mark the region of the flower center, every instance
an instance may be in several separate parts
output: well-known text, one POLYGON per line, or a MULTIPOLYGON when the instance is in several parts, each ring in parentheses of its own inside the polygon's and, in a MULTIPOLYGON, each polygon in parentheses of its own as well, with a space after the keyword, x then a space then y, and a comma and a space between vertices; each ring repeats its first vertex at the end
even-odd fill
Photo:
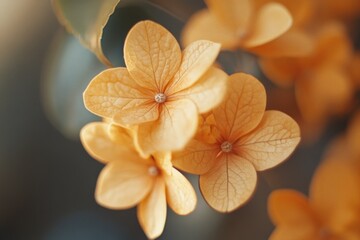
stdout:
POLYGON ((159 171, 157 167, 155 166, 150 166, 148 169, 148 174, 151 176, 157 176, 159 173, 159 171))
POLYGON ((163 93, 157 93, 154 98, 157 103, 163 103, 165 102, 167 98, 165 94, 163 93))
POLYGON ((232 148, 232 144, 230 142, 226 141, 222 143, 221 146, 221 150, 226 153, 231 152, 232 148))

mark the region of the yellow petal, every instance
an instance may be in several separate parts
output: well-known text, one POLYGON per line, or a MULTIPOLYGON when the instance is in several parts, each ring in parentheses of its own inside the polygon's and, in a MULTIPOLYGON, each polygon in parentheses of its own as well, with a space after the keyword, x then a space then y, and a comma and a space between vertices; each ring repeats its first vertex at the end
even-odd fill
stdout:
POLYGON ((252 132, 241 138, 234 144, 233 148, 236 153, 243 158, 250 161, 255 167, 257 171, 262 171, 273 167, 284 161, 295 149, 300 141, 300 129, 297 123, 289 116, 279 111, 266 111, 262 120, 258 126, 252 132))
POLYGON ((102 72, 91 81, 84 93, 84 104, 89 111, 104 118, 112 118, 119 110, 133 107, 145 103, 154 97, 148 92, 135 83, 125 68, 111 68, 113 69, 108 69, 102 72))
POLYGON ((172 98, 176 99, 183 98, 189 99, 194 102, 198 109, 199 113, 204 113, 209 111, 221 103, 223 99, 226 92, 227 83, 228 75, 220 69, 215 68, 211 68, 199 81, 189 88, 186 89, 173 95, 172 98))
POLYGON ((272 81, 276 84, 280 86, 287 87, 293 85, 296 79, 301 73, 302 69, 298 67, 297 61, 293 58, 281 58, 275 59, 269 58, 271 59, 261 59, 260 62, 260 66, 265 75, 272 81))
POLYGON ((154 239, 158 237, 162 234, 165 225, 167 210, 165 190, 165 185, 164 180, 160 177, 158 177, 155 182, 152 190, 146 198, 138 205, 137 214, 139 222, 146 235, 150 239, 154 239))
POLYGON ((277 38, 286 32, 291 27, 292 23, 292 19, 291 15, 285 7, 278 3, 272 2, 262 6, 258 11, 256 17, 254 24, 249 35, 244 41, 244 47, 253 47, 261 45, 271 41, 277 38))
POLYGON ((195 41, 204 39, 219 43, 221 43, 222 49, 236 49, 239 44, 239 38, 231 29, 227 28, 207 10, 201 10, 193 15, 189 20, 183 30, 182 35, 182 43, 186 46, 195 41))
POLYGON ((251 19, 253 12, 253 4, 251 0, 225 0, 221 1, 215 0, 205 0, 206 3, 211 13, 215 15, 221 22, 231 29, 235 31, 239 29, 246 29, 251 19))
POLYGON ((133 160, 138 158, 138 155, 134 149, 131 137, 128 134, 125 129, 118 127, 118 141, 115 141, 110 137, 109 132, 110 125, 106 123, 96 122, 85 125, 82 129, 80 133, 80 138, 83 145, 87 152, 94 158, 103 163, 125 159, 128 160, 133 160))
POLYGON ((214 165, 217 160, 216 158, 218 153, 220 152, 219 146, 216 144, 212 144, 212 145, 193 139, 187 145, 184 150, 174 153, 172 161, 174 166, 186 172, 199 175, 204 174, 210 170, 214 165))
POLYGON ((198 113, 195 104, 189 100, 184 99, 181 100, 165 102, 162 106, 159 118, 155 121, 139 125, 137 140, 140 148, 145 155, 156 152, 180 150, 185 147, 186 143, 193 137, 196 132, 198 121, 198 113))
POLYGON ((321 216, 327 227, 333 230, 342 230, 355 221, 358 217, 356 211, 360 210, 360 175, 356 167, 347 159, 339 158, 340 157, 332 158, 331 157, 325 160, 316 171, 310 186, 310 197, 311 203, 316 211, 321 216))
POLYGON ((124 57, 127 68, 134 81, 144 88, 149 89, 162 93, 164 92, 165 87, 177 71, 180 65, 181 57, 181 50, 174 36, 167 30, 157 23, 150 21, 141 21, 134 26, 129 32, 126 38, 124 46, 124 57))
POLYGON ((220 212, 230 212, 235 210, 249 200, 255 189, 257 179, 256 172, 251 163, 234 155, 225 154, 209 172, 200 176, 199 183, 201 192, 205 200, 211 207, 220 212))
POLYGON ((253 48, 247 49, 250 51, 262 57, 278 58, 279 57, 300 57, 309 55, 314 49, 314 44, 313 39, 309 36, 303 31, 294 29, 285 33, 278 38, 267 43, 253 48))
POLYGON ((167 175, 171 175, 173 170, 172 161, 171 163, 172 156, 171 152, 157 152, 152 154, 155 160, 158 167, 164 171, 167 175))
POLYGON ((271 193, 268 202, 268 210, 270 218, 276 226, 275 231, 271 235, 269 239, 272 240, 286 240, 290 239, 297 240, 316 240, 315 236, 319 228, 315 213, 312 210, 306 197, 302 194, 293 190, 278 190, 271 193))
POLYGON ((196 207, 197 199, 195 191, 190 183, 180 172, 173 168, 172 175, 165 175, 166 191, 166 195, 167 201, 172 210, 176 213, 180 215, 186 215, 193 211, 196 207))
POLYGON ((182 54, 182 61, 178 71, 175 75, 170 85, 166 90, 166 93, 170 95, 171 94, 185 89, 191 86, 198 81, 203 74, 208 71, 211 65, 213 64, 219 53, 221 45, 219 44, 204 40, 200 40, 192 43, 185 48, 182 54))
POLYGON ((152 188, 155 180, 148 174, 148 170, 149 166, 145 162, 141 162, 141 158, 138 161, 126 160, 121 161, 113 161, 107 164, 105 168, 101 172, 98 179, 95 193, 96 201, 101 205, 107 208, 114 209, 125 209, 133 207, 143 200, 152 188))
POLYGON ((146 103, 136 106, 132 108, 128 108, 123 110, 120 110, 114 115, 113 119, 114 123, 124 126, 131 125, 135 125, 147 122, 155 121, 158 117, 159 115, 158 104, 155 102, 151 103, 146 103))
POLYGON ((264 113, 266 102, 266 95, 264 87, 257 79, 250 75, 241 73, 230 75, 226 96, 222 103, 217 108, 213 110, 217 126, 226 139, 231 142, 251 131, 258 125, 261 120, 264 113))

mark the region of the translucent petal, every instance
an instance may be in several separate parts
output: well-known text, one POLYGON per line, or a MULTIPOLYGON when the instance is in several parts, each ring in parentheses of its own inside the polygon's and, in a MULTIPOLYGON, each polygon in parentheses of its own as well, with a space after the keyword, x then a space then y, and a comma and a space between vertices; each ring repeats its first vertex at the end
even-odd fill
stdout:
POLYGON ((277 38, 286 32, 291 27, 292 23, 292 19, 291 15, 287 9, 282 5, 278 3, 272 2, 262 6, 256 14, 256 18, 254 23, 248 36, 244 41, 243 45, 246 47, 253 47, 261 45, 271 41, 277 38))
POLYGON ((264 87, 257 79, 250 75, 242 73, 238 73, 230 76, 226 96, 222 103, 217 108, 213 110, 218 129, 229 142, 234 141, 240 137, 253 130, 258 125, 261 120, 265 110, 266 100, 266 95, 264 87))
POLYGON ((180 150, 185 147, 186 143, 195 135, 198 124, 198 114, 196 106, 190 100, 182 99, 183 100, 171 101, 163 103, 159 118, 155 121, 139 125, 138 130, 138 135, 137 140, 140 148, 145 155, 156 152, 180 150))
POLYGON ((135 83, 125 68, 111 68, 113 69, 108 69, 102 72, 92 80, 84 92, 84 104, 88 110, 95 114, 105 118, 111 118, 120 110, 134 107, 153 99, 153 95, 135 83))
POLYGON ((186 215, 193 211, 196 207, 197 199, 195 191, 190 183, 180 172, 173 168, 172 175, 164 175, 166 186, 166 191, 167 201, 172 210, 176 213, 180 215, 186 215))
POLYGON ((192 86, 184 90, 173 95, 172 98, 177 99, 185 98, 190 100, 195 103, 198 109, 199 113, 204 113, 209 111, 221 103, 225 95, 226 91, 228 76, 226 73, 219 69, 215 68, 211 68, 208 72, 204 74, 201 79, 192 86))
POLYGON ((142 228, 149 239, 154 239, 158 237, 162 234, 165 225, 167 210, 165 190, 165 184, 164 180, 160 177, 158 177, 155 182, 152 190, 148 196, 138 205, 137 214, 139 222, 142 228))
POLYGON ((114 209, 125 209, 133 207, 143 200, 152 188, 154 183, 153 178, 148 173, 149 166, 144 162, 142 164, 141 159, 138 161, 133 161, 129 160, 123 161, 113 161, 107 164, 100 174, 98 180, 95 194, 96 200, 99 204, 107 208, 114 209))
POLYGON ((235 210, 249 200, 255 189, 257 179, 256 172, 252 164, 246 160, 240 158, 235 155, 224 154, 222 158, 218 159, 217 163, 210 171, 205 174, 200 176, 199 183, 201 192, 205 200, 211 207, 220 212, 230 212, 235 210))
POLYGON ((95 122, 87 125, 83 127, 80 133, 80 137, 83 145, 87 152, 94 158, 98 160, 103 163, 111 162, 112 161, 127 160, 131 161, 132 160, 138 159, 138 155, 134 148, 132 139, 124 128, 117 127, 117 139, 116 141, 111 138, 109 131, 110 125, 106 123, 99 122, 95 122))
POLYGON ((127 68, 130 74, 136 83, 145 88, 150 89, 158 93, 163 93, 167 84, 174 76, 180 66, 181 56, 181 50, 174 36, 167 30, 157 23, 150 21, 141 21, 134 26, 129 32, 125 41, 124 48, 124 57, 127 68))
POLYGON ((265 170, 273 167, 284 161, 295 149, 300 141, 300 129, 297 123, 289 116, 279 111, 266 111, 261 122, 252 132, 241 138, 234 144, 233 149, 240 156, 245 159, 250 161, 255 167, 257 171, 265 170))
POLYGON ((170 95, 175 92, 183 90, 191 86, 198 81, 203 74, 208 71, 213 64, 219 53, 221 45, 220 44, 204 40, 200 40, 192 43, 185 48, 182 54, 182 61, 178 71, 169 85, 165 92, 170 95))
POLYGON ((204 174, 210 170, 214 165, 217 160, 216 158, 218 153, 220 152, 220 147, 216 144, 209 144, 193 139, 187 145, 184 150, 178 152, 174 152, 172 161, 174 166, 186 172, 199 175, 204 174))
POLYGON ((207 10, 201 10, 193 15, 187 23, 183 30, 182 35, 182 43, 186 46, 195 41, 204 39, 219 43, 221 44, 222 49, 226 49, 231 50, 236 49, 239 45, 240 39, 232 29, 227 28, 207 10))

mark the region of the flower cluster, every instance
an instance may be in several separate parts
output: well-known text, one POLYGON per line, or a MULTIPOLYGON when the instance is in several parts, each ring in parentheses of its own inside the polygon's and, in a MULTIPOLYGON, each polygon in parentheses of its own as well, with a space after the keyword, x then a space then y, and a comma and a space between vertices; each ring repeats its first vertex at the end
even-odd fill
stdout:
MULTIPOLYGON (((250 199, 256 188, 258 172, 273 168, 288 158, 300 142, 300 131, 320 135, 334 117, 349 117, 354 109, 354 101, 360 82, 360 54, 355 51, 347 23, 360 12, 360 0, 222 0, 205 0, 206 8, 197 12, 186 21, 181 36, 183 51, 173 35, 161 25, 149 20, 137 22, 128 33, 124 45, 125 67, 109 68, 94 77, 83 94, 84 105, 89 111, 102 118, 102 122, 90 123, 81 130, 81 140, 88 153, 97 160, 106 165, 99 175, 95 193, 96 201, 102 206, 112 209, 125 209, 137 206, 138 221, 149 239, 160 237, 165 225, 167 205, 178 215, 190 214, 196 207, 197 195, 191 184, 181 172, 198 175, 200 192, 209 206, 219 212, 231 212, 242 206, 250 199), (274 107, 272 99, 267 97, 264 85, 249 72, 268 78, 270 88, 282 87, 294 102, 293 106, 283 95, 275 96, 291 116, 276 110, 266 110, 267 98, 274 107), (231 74, 218 56, 221 51, 230 52, 241 69, 232 69, 231 74), (259 65, 247 65, 254 57, 259 65)), ((333 144, 313 177, 308 198, 294 190, 275 190, 268 199, 269 215, 276 228, 270 236, 271 240, 343 239, 348 240, 360 239, 360 153, 358 149, 360 136, 360 115, 356 114, 346 133, 333 144)), ((85 42, 97 41, 96 47, 90 47, 103 62, 108 62, 101 49, 101 33, 106 21, 118 2, 103 8, 105 13, 97 23, 96 36, 84 35, 85 42)))
POLYGON ((182 215, 187 214, 194 210, 196 203, 195 191, 186 179, 173 165, 187 172, 200 175, 200 187, 203 195, 210 206, 221 212, 233 211, 248 200, 254 191, 256 183, 256 172, 270 168, 284 161, 292 152, 300 140, 300 131, 295 121, 285 114, 277 111, 265 111, 266 95, 263 85, 251 75, 237 73, 229 76, 220 69, 212 66, 220 50, 220 44, 205 40, 199 40, 190 44, 181 52, 179 45, 171 33, 156 23, 149 21, 142 21, 135 25, 128 33, 124 47, 124 56, 127 68, 111 68, 102 72, 91 81, 84 93, 85 106, 92 112, 107 120, 103 122, 92 123, 84 127, 81 132, 81 139, 85 148, 93 157, 106 165, 99 177, 96 189, 96 200, 102 206, 113 209, 123 209, 138 205, 138 219, 148 238, 156 238, 163 232, 166 216, 166 203, 177 213, 182 215))

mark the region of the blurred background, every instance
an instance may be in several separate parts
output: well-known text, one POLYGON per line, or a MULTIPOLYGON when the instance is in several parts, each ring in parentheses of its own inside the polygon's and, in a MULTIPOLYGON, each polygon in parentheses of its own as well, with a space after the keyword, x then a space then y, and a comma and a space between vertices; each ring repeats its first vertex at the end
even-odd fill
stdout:
MULTIPOLYGON (((103 166, 91 158, 84 150, 78 138, 79 129, 86 123, 97 119, 83 108, 81 94, 92 77, 105 68, 92 53, 87 50, 59 24, 54 14, 50 1, 42 0, 0 0, 0 151, 0 239, 9 240, 13 239, 20 240, 42 239, 47 240, 146 239, 137 221, 135 209, 120 211, 113 211, 98 206, 94 199, 94 190, 98 175, 103 166)), ((321 158, 325 148, 332 138, 345 129, 347 122, 346 117, 333 120, 318 140, 310 144, 302 144, 287 162, 274 169, 257 174, 259 178, 257 189, 251 201, 235 212, 228 214, 217 213, 205 204, 199 194, 199 202, 196 211, 186 217, 174 215, 169 209, 165 230, 160 239, 181 240, 251 239, 258 240, 267 239, 273 228, 267 215, 267 197, 272 190, 279 188, 293 188, 306 193, 313 173, 321 158)), ((178 37, 185 20, 193 13, 205 6, 202 1, 153 1, 169 11, 163 10, 151 4, 125 5, 111 17, 109 23, 106 27, 103 41, 105 54, 117 66, 124 65, 122 58, 122 45, 127 32, 133 24, 142 19, 154 19, 169 29, 178 37)), ((274 87, 263 75, 255 70, 257 77, 262 80, 269 90, 274 87)), ((198 190, 197 177, 189 176, 194 186, 198 190)), ((273 109, 276 105, 269 95, 268 107, 273 109)), ((359 32, 353 31, 355 37, 359 32)))

